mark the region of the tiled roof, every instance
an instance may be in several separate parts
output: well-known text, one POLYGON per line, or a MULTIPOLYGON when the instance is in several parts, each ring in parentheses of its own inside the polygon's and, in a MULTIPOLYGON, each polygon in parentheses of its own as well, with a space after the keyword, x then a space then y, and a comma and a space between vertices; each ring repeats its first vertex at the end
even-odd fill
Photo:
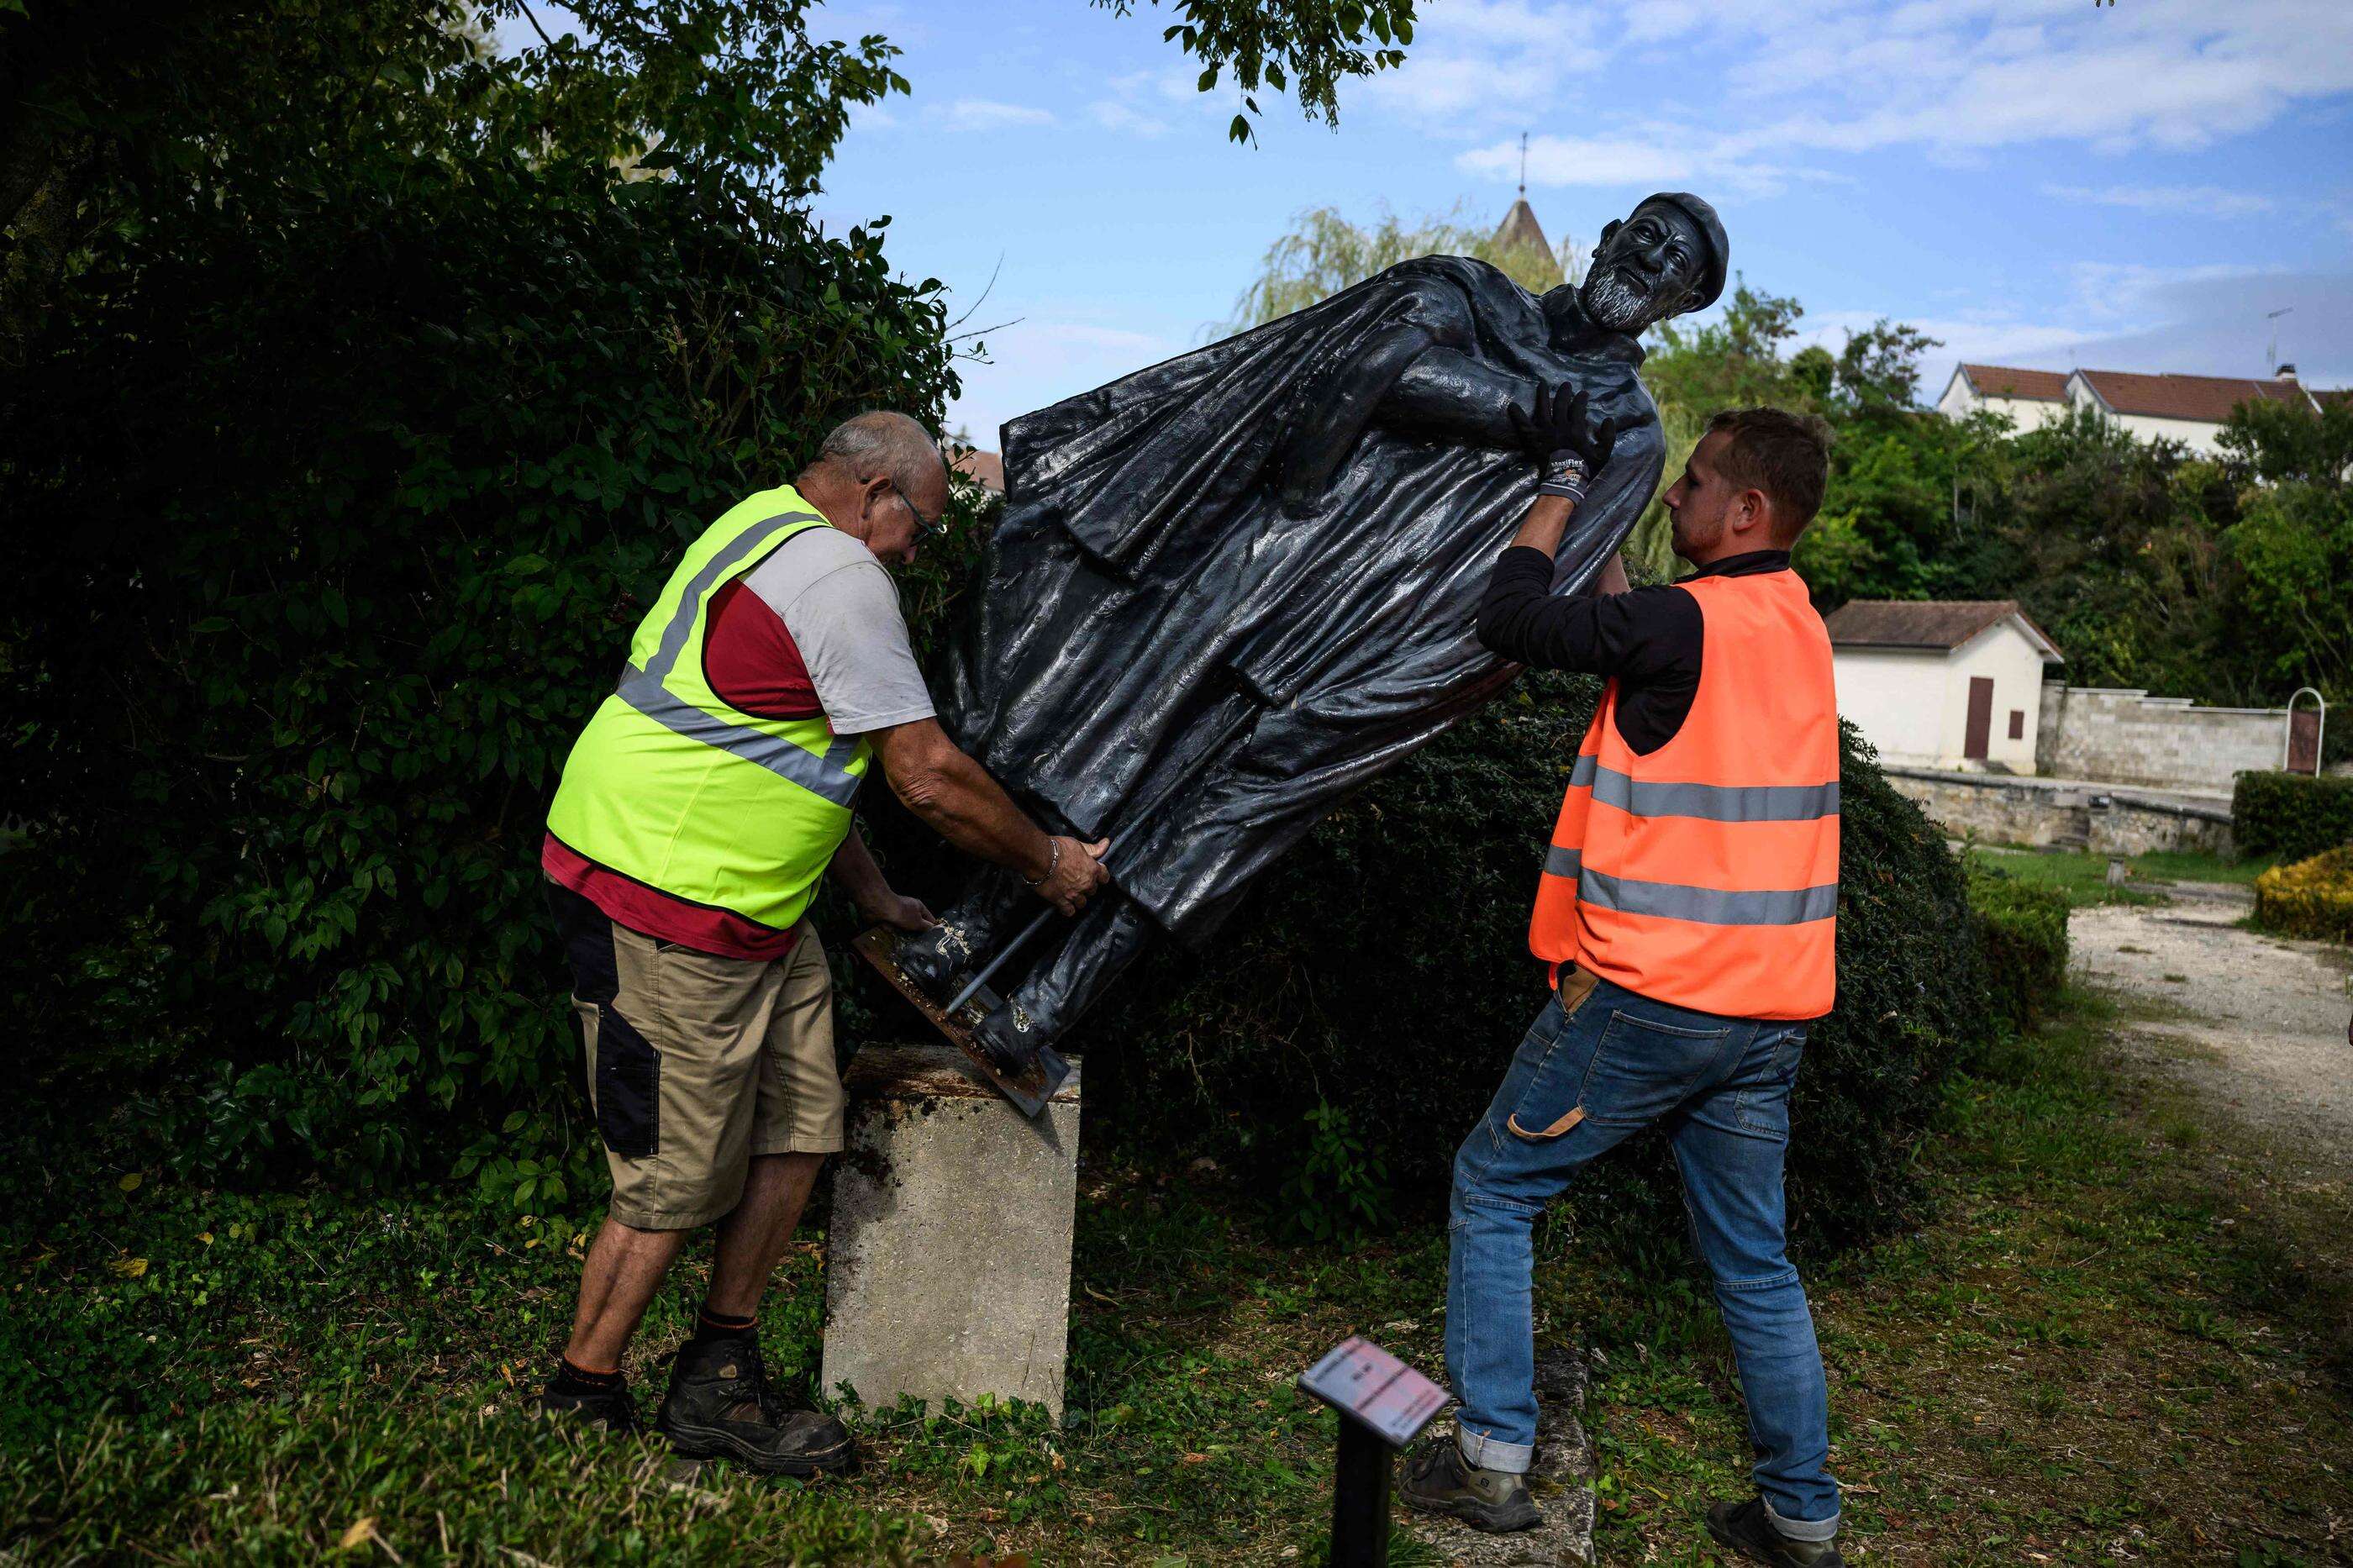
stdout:
POLYGON ((1003 494, 1005 489, 1003 461, 998 453, 976 449, 966 451, 955 458, 950 466, 955 472, 972 479, 986 489, 997 494, 1003 494))
POLYGON ((1550 256, 1552 247, 1527 202, 1523 196, 1515 201, 1494 234, 1493 243, 1498 249, 1529 247, 1550 256))
POLYGON ((2056 646, 2021 613, 2018 601, 1850 601, 1825 619, 1833 646, 1926 648, 1947 650, 1957 647, 2005 618, 2015 615, 2056 658, 2056 646))
POLYGON ((2051 402, 2063 401, 2068 375, 2063 373, 1963 363, 1960 368, 1979 395, 2051 402))
POLYGON ((2303 404, 2306 395, 2295 381, 2278 378, 2217 377, 2170 374, 2154 374, 2079 369, 2078 374, 2107 407, 2119 414, 2220 424, 2227 420, 2241 404, 2263 399, 2303 404))

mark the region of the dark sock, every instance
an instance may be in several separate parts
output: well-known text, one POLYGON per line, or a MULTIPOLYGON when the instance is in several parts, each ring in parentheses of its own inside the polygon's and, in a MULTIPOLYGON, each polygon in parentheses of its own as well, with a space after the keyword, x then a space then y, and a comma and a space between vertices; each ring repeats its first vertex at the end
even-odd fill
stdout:
POLYGON ((594 1372, 580 1368, 563 1356, 559 1356, 557 1370, 549 1385, 551 1392, 573 1395, 614 1392, 625 1386, 625 1378, 619 1371, 594 1372))
POLYGON ((756 1318, 753 1316, 734 1317, 715 1313, 706 1307, 699 1310, 691 1342, 701 1343, 720 1340, 755 1339, 756 1318))

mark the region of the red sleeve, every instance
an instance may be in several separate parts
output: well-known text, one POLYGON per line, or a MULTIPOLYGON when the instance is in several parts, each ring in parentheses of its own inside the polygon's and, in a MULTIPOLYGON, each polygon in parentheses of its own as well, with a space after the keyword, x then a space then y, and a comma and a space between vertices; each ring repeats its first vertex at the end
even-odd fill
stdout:
POLYGON ((764 600, 740 579, 728 583, 713 595, 703 650, 704 677, 719 698, 739 710, 760 718, 803 719, 822 716, 823 710, 804 660, 784 622, 764 600))

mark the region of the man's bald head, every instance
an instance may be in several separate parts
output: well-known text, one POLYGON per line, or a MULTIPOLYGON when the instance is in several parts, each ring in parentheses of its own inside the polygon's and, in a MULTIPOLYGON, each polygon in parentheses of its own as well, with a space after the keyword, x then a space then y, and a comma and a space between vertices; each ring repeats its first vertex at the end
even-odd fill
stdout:
MULTIPOLYGON (((885 478, 920 505, 934 494, 944 505, 947 484, 945 467, 939 447, 920 423, 904 414, 877 410, 860 414, 838 425, 826 437, 820 448, 819 460, 841 463, 850 479, 860 482, 878 477, 885 478)), ((926 508, 935 514, 937 506, 926 508)))
POLYGON ((903 414, 869 410, 842 422, 825 437, 817 458, 797 479, 796 488, 830 523, 863 542, 883 561, 911 561, 924 531, 939 523, 950 498, 945 465, 937 444, 921 424, 903 414))

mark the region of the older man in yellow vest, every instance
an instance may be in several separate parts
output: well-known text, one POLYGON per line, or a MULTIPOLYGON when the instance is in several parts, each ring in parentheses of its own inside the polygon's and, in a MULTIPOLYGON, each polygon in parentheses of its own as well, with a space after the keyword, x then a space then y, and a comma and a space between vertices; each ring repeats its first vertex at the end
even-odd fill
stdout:
POLYGON ((833 1418, 791 1407, 768 1384, 756 1339, 755 1309, 827 1154, 841 1149, 844 1098, 833 1046, 828 965, 805 910, 829 868, 864 917, 913 931, 933 923, 928 909, 893 890, 851 826, 854 798, 875 766, 912 811, 961 849, 1015 870, 1049 903, 1073 913, 1104 879, 1096 846, 1044 832, 939 727, 884 563, 911 561, 948 503, 947 478, 935 443, 906 416, 870 412, 839 426, 793 484, 756 494, 725 513, 691 545, 633 637, 620 679, 574 746, 549 815, 542 859, 574 980, 592 1101, 614 1183, 609 1213, 587 1255, 572 1336, 541 1399, 542 1410, 628 1432, 638 1423, 621 1358, 688 1230, 716 1226, 710 1288, 654 1422, 681 1452, 797 1476, 845 1467, 851 1440, 833 1418))

